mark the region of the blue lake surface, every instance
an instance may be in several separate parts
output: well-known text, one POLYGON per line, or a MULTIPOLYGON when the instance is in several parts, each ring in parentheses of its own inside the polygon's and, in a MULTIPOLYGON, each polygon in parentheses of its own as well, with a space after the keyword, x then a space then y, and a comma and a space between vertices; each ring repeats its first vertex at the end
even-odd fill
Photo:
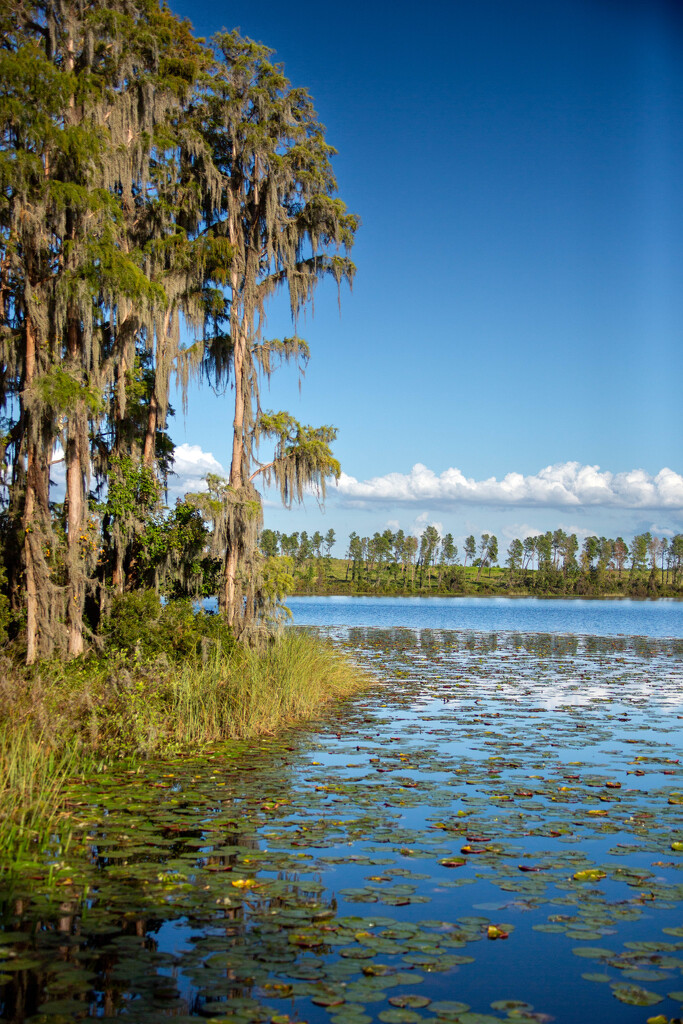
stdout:
POLYGON ((290 600, 296 626, 327 638, 376 682, 288 731, 197 751, 184 750, 134 766, 116 762, 90 780, 70 779, 67 799, 79 814, 68 854, 60 845, 0 877, 0 1020, 40 1024, 114 1017, 136 1024, 211 1020, 234 1024, 553 1024, 640 1024, 681 1019, 683 938, 683 603, 666 602, 475 599, 294 598, 290 600))
POLYGON ((639 635, 653 637, 683 637, 683 602, 672 600, 647 601, 516 598, 396 598, 374 597, 309 597, 293 596, 286 600, 295 625, 336 625, 466 630, 588 634, 601 636, 622 635, 639 635))

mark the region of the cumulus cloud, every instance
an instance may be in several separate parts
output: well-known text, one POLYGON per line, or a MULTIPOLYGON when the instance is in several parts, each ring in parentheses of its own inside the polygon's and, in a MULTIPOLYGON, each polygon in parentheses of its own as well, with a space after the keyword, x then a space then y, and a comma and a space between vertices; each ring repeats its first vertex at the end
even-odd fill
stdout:
POLYGON ((444 534, 443 523, 432 519, 427 512, 423 512, 416 517, 409 529, 409 533, 417 537, 421 537, 425 529, 429 526, 433 526, 441 538, 444 534))
POLYGON ((169 493, 181 496, 188 492, 200 492, 206 490, 206 483, 203 478, 209 473, 227 476, 226 471, 211 452, 205 452, 200 445, 184 443, 174 449, 173 475, 169 477, 169 493))
POLYGON ((501 531, 502 537, 508 540, 512 540, 518 538, 524 538, 532 536, 539 536, 543 534, 542 530, 523 522, 521 523, 512 523, 504 526, 501 531))
POLYGON ((661 526, 654 522, 649 525, 649 531, 654 535, 658 536, 662 536, 671 538, 675 536, 675 531, 669 528, 661 526))
POLYGON ((512 471, 500 480, 493 477, 483 480, 468 479, 458 468, 451 468, 438 475, 423 464, 417 463, 408 474, 395 473, 360 481, 342 472, 338 485, 338 493, 344 502, 350 505, 392 503, 440 505, 446 507, 468 504, 529 507, 575 508, 584 507, 683 510, 683 476, 668 468, 663 468, 654 477, 640 468, 617 474, 601 470, 599 466, 584 466, 577 462, 567 462, 548 466, 536 474, 527 476, 512 471))

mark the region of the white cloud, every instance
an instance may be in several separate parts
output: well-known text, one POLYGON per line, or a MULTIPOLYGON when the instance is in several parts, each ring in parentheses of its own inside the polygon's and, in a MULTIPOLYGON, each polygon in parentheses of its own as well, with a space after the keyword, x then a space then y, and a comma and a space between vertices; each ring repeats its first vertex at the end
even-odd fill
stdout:
POLYGON ((409 533, 419 538, 427 527, 431 525, 436 529, 441 538, 444 533, 442 522, 431 519, 428 512, 421 512, 415 519, 409 529, 409 533))
POLYGON ((360 481, 342 472, 338 485, 338 492, 345 504, 354 506, 383 503, 428 504, 450 507, 465 504, 530 507, 574 508, 589 507, 637 509, 683 509, 683 476, 666 467, 653 476, 640 469, 615 474, 600 470, 600 466, 584 466, 577 462, 567 462, 546 467, 533 476, 512 472, 499 481, 494 477, 478 481, 467 477, 457 468, 451 468, 438 475, 423 464, 416 464, 408 474, 395 473, 360 481))
POLYGON ((540 536, 544 532, 537 528, 524 523, 512 523, 503 527, 502 534, 503 538, 510 540, 532 536, 540 536))
POLYGON ((675 531, 669 528, 657 525, 656 523, 650 523, 649 530, 654 536, 671 538, 675 536, 675 531))
POLYGON ((205 452, 200 445, 184 443, 174 449, 173 475, 169 476, 169 493, 181 496, 188 492, 200 492, 206 490, 206 484, 203 478, 209 473, 227 476, 226 471, 211 452, 205 452))

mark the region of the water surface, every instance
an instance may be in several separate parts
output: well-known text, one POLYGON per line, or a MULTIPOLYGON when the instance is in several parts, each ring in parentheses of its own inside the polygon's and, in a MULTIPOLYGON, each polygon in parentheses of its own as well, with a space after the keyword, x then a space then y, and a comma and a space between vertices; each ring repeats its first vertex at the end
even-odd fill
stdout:
POLYGON ((646 601, 625 599, 611 600, 464 597, 460 598, 310 597, 293 596, 286 600, 296 625, 357 625, 387 628, 398 627, 448 629, 501 630, 602 635, 636 634, 657 637, 683 637, 683 601, 669 600, 646 601))
POLYGON ((501 1021, 644 1023, 652 1015, 681 1016, 683 997, 683 641, 671 639, 524 632, 327 626, 319 632, 377 674, 378 684, 359 699, 337 706, 315 724, 258 742, 218 746, 202 756, 169 758, 138 769, 123 765, 71 790, 75 835, 69 847, 56 843, 48 858, 21 866, 0 884, 0 1014, 3 1021, 57 1024, 110 1016, 137 1023, 209 1019, 224 1024, 494 1024, 501 1021))

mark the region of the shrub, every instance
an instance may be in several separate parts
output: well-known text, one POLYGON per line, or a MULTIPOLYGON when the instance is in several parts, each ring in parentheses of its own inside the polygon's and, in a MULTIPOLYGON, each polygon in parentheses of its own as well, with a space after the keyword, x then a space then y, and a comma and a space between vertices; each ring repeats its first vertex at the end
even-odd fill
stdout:
POLYGON ((200 657, 204 659, 211 650, 219 650, 223 655, 232 649, 235 642, 231 632, 220 617, 196 610, 189 599, 172 600, 163 605, 156 592, 149 590, 133 592, 116 597, 109 617, 102 624, 100 630, 110 651, 121 651, 137 659, 152 660, 162 655, 173 662, 200 657))

